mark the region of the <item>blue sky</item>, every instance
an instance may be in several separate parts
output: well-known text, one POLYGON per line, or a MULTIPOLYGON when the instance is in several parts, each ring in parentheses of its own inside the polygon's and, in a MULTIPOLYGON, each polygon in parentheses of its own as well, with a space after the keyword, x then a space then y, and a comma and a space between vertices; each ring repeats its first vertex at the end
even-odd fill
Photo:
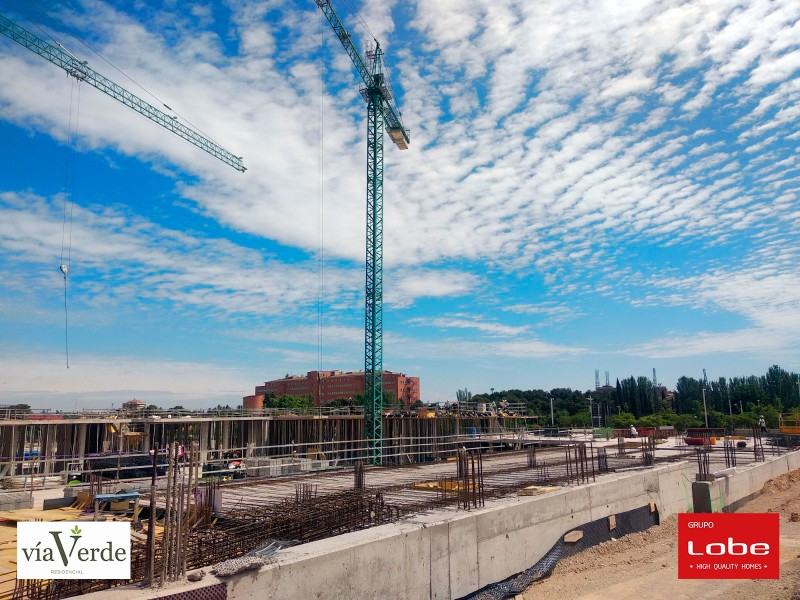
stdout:
MULTIPOLYGON (((380 40, 411 144, 404 152, 387 142, 385 157, 385 368, 420 376, 425 401, 453 400, 457 389, 593 388, 595 368, 614 379, 656 373, 660 382, 672 388, 680 375, 719 377, 763 373, 773 363, 795 371, 800 357, 799 225, 800 221, 800 7, 795 0, 576 2, 564 0, 391 1, 333 2, 360 47, 373 36, 380 40)), ((164 104, 243 159, 249 171, 238 173, 7 39, 0 38, 0 401, 27 402, 38 407, 99 407, 136 397, 164 406, 234 404, 265 380, 318 368, 363 369, 363 316, 366 111, 350 61, 312 0, 248 2, 44 3, 0 0, 0 12, 42 36, 46 32, 98 71, 156 105, 164 104), (66 365, 61 241, 68 252, 69 370, 66 365)))

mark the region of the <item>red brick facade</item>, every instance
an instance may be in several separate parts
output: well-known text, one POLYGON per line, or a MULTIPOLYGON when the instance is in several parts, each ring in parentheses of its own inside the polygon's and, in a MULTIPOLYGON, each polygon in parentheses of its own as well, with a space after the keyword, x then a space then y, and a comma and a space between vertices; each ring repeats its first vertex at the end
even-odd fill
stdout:
MULTIPOLYGON (((315 406, 324 405, 334 400, 350 398, 356 394, 365 392, 364 372, 320 371, 309 371, 306 376, 287 375, 283 378, 266 382, 255 388, 255 395, 244 397, 244 408, 262 409, 265 396, 279 397, 285 395, 300 396, 309 395, 313 397, 315 406)), ((383 371, 383 388, 385 392, 390 392, 405 405, 410 405, 420 400, 420 381, 418 377, 409 377, 404 374, 387 371, 383 371)))

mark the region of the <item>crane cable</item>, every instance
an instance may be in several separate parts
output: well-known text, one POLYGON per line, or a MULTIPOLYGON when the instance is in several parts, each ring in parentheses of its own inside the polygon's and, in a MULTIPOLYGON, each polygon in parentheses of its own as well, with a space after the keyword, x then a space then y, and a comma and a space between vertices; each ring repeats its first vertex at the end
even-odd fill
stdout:
MULTIPOLYGON (((353 0, 344 0, 343 4, 349 7, 350 12, 352 13, 357 25, 361 27, 372 40, 377 44, 378 40, 365 19, 359 11, 353 0)), ((381 70, 383 74, 385 83, 393 98, 394 96, 394 87, 391 80, 391 74, 385 60, 385 53, 380 57, 381 65, 381 70)), ((394 99, 389 103, 402 122, 402 114, 394 104, 394 99)))
MULTIPOLYGON (((319 27, 320 43, 319 60, 320 64, 319 73, 319 125, 318 150, 318 277, 318 372, 322 370, 323 352, 323 317, 324 309, 323 305, 324 295, 324 68, 325 64, 324 57, 324 26, 323 13, 319 10, 319 27)), ((321 406, 321 396, 319 402, 321 406)))
POLYGON ((369 27, 366 21, 358 10, 355 4, 352 0, 346 0, 345 3, 349 8, 351 13, 354 15, 354 18, 359 25, 365 30, 367 34, 375 40, 375 36, 369 27))
POLYGON ((72 81, 70 97, 70 111, 68 129, 68 152, 66 160, 64 182, 62 232, 60 263, 60 270, 63 276, 64 286, 65 345, 66 366, 69 370, 68 306, 67 297, 68 276, 71 266, 71 255, 72 227, 74 207, 73 197, 75 188, 75 180, 77 156, 77 143, 80 113, 80 81, 72 81), (75 91, 77 85, 77 102, 75 102, 75 91), (73 130, 73 112, 75 116, 75 126, 73 130))

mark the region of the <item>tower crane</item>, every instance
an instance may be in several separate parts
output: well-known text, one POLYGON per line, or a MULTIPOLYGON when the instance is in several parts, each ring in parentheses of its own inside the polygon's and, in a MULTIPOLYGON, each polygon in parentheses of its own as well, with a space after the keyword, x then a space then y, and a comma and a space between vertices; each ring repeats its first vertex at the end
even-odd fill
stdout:
POLYGON ((82 61, 61 46, 52 44, 0 14, 0 33, 54 64, 79 81, 85 82, 166 129, 241 172, 245 171, 241 157, 236 156, 196 130, 185 125, 176 118, 158 109, 89 67, 87 61, 82 61))
POLYGON ((375 39, 375 47, 366 52, 367 62, 362 57, 329 0, 314 0, 324 15, 349 56, 362 81, 359 91, 367 104, 367 184, 365 326, 365 363, 364 436, 367 441, 369 459, 376 464, 382 461, 383 372, 382 365, 383 309, 383 160, 384 127, 392 141, 401 150, 407 149, 410 140, 408 131, 402 123, 400 114, 394 105, 391 91, 383 72, 383 51, 375 39))

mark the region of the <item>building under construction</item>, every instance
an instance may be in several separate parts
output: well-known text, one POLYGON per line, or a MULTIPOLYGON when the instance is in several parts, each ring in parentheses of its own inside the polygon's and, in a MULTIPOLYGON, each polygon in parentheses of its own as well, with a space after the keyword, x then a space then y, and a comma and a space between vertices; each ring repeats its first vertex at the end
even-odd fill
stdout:
POLYGON ((132 582, 156 585, 181 579, 188 571, 233 560, 259 560, 279 548, 305 543, 392 522, 435 509, 472 510, 509 495, 535 495, 592 482, 608 473, 652 467, 662 462, 695 461, 700 475, 747 461, 764 461, 767 455, 786 451, 780 443, 764 445, 757 430, 745 444, 732 438, 712 447, 708 432, 699 431, 700 446, 694 447, 676 437, 667 448, 658 448, 657 441, 674 431, 653 432, 644 439, 609 438, 596 441, 593 429, 565 431, 536 428, 536 419, 500 412, 465 411, 453 414, 384 415, 383 466, 368 466, 361 414, 269 415, 231 411, 227 414, 134 416, 121 414, 20 414, 0 421, 1 481, 9 496, 25 495, 41 489, 64 490, 64 496, 52 510, 0 510, 0 598, 52 599, 73 596, 128 583, 124 580, 16 580, 2 553, 15 544, 15 522, 30 520, 129 520, 132 524, 132 582))
MULTIPOLYGON (((120 463, 121 475, 140 467, 137 463, 153 449, 163 449, 173 441, 187 448, 195 445, 201 465, 220 465, 231 458, 248 459, 283 455, 301 449, 349 459, 360 456, 364 443, 364 419, 358 408, 327 410, 321 408, 309 414, 295 414, 279 410, 247 410, 225 409, 181 414, 164 411, 145 414, 139 410, 106 411, 71 413, 33 413, 25 412, 0 414, 0 478, 30 475, 41 477, 91 471, 98 462, 104 466, 112 459, 120 463)), ((438 459, 440 446, 455 435, 498 435, 525 429, 536 422, 538 418, 521 416, 508 412, 464 411, 441 414, 430 411, 396 414, 389 411, 383 417, 385 463, 405 464, 438 459)))

